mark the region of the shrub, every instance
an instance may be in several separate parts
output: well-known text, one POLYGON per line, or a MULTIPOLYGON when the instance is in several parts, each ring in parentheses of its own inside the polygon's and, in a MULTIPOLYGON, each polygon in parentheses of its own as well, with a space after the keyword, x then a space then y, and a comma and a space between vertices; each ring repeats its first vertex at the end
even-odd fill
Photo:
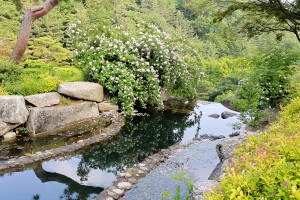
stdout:
POLYGON ((53 91, 57 91, 58 85, 63 82, 82 81, 83 79, 83 74, 81 70, 73 67, 64 68, 56 67, 52 65, 48 65, 41 60, 32 61, 34 60, 28 60, 23 64, 26 68, 21 71, 23 72, 19 75, 18 80, 12 81, 4 85, 5 90, 10 94, 27 95, 49 92, 53 91))
POLYGON ((75 62, 80 66, 86 70, 88 80, 98 82, 109 90, 114 97, 113 101, 119 104, 120 108, 127 114, 131 113, 137 100, 143 108, 148 102, 162 107, 162 102, 159 92, 162 86, 174 95, 192 98, 196 95, 195 87, 198 83, 200 74, 199 71, 200 59, 197 52, 194 51, 186 45, 182 44, 183 40, 178 41, 159 29, 153 25, 142 23, 141 25, 137 24, 137 32, 125 30, 122 26, 106 27, 99 27, 90 29, 86 32, 80 29, 80 24, 74 24, 70 27, 74 41, 75 62))
POLYGON ((237 89, 237 98, 232 103, 233 106, 242 112, 242 122, 255 126, 258 126, 264 119, 266 114, 260 111, 266 108, 279 108, 280 104, 287 103, 291 95, 295 91, 290 82, 290 77, 294 72, 294 68, 293 64, 299 57, 298 53, 290 52, 286 54, 287 49, 274 48, 265 52, 261 52, 258 56, 253 59, 253 63, 255 66, 253 72, 249 76, 249 77, 240 81, 239 86, 237 89))
POLYGON ((215 102, 219 102, 219 103, 226 98, 229 97, 233 96, 234 94, 232 90, 227 90, 229 91, 224 92, 216 97, 214 101, 215 102))
POLYGON ((8 95, 8 94, 4 88, 2 87, 0 87, 0 95, 8 95))
POLYGON ((299 172, 300 162, 300 150, 299 146, 300 142, 299 130, 300 110, 300 98, 296 98, 280 112, 280 116, 279 120, 273 123, 270 128, 270 132, 263 132, 258 136, 248 136, 247 140, 234 151, 234 156, 231 163, 227 166, 226 171, 221 178, 221 184, 218 188, 214 188, 205 194, 205 199, 210 200, 221 199, 300 199, 300 176, 299 172))
POLYGON ((37 76, 32 74, 23 75, 21 80, 17 82, 15 82, 9 85, 6 85, 6 88, 9 93, 9 94, 24 95, 24 96, 34 94, 49 92, 53 91, 57 91, 57 89, 59 81, 57 77, 52 77, 49 73, 45 73, 37 76))
POLYGON ((6 84, 13 81, 18 80, 19 77, 21 73, 22 69, 23 68, 10 62, 0 61, 0 84, 6 84))

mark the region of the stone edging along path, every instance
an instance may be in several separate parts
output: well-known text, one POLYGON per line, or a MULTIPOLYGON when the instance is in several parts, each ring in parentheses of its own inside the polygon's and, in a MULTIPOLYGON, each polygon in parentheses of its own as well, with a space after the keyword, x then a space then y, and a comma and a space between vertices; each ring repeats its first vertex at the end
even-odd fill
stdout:
POLYGON ((8 170, 12 168, 25 168, 29 164, 30 164, 51 158, 66 153, 72 152, 99 142, 107 140, 119 133, 121 129, 125 123, 125 119, 122 115, 117 112, 104 112, 100 114, 100 119, 107 119, 111 120, 111 124, 105 129, 100 133, 92 137, 82 140, 76 142, 66 146, 63 146, 49 150, 41 152, 37 152, 30 156, 23 156, 3 161, 0 161, 0 169, 1 173, 8 170))

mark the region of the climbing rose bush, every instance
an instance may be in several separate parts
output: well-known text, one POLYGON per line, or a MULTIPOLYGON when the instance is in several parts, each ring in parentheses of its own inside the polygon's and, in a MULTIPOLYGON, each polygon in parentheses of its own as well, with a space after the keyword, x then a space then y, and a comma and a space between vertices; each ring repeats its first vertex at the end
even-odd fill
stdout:
POLYGON ((80 21, 70 27, 71 36, 74 46, 74 60, 77 65, 82 67, 86 70, 89 81, 95 81, 107 88, 113 97, 112 101, 119 104, 120 108, 127 114, 132 113, 135 103, 139 102, 141 106, 145 108, 147 103, 155 104, 159 107, 163 106, 160 94, 162 87, 171 93, 180 96, 191 98, 195 97, 195 86, 200 82, 200 59, 197 52, 182 42, 182 39, 173 39, 170 34, 162 31, 155 26, 144 23, 138 24, 135 31, 126 30, 122 25, 117 25, 109 27, 102 26, 91 28, 86 31, 81 29, 82 23, 80 21))

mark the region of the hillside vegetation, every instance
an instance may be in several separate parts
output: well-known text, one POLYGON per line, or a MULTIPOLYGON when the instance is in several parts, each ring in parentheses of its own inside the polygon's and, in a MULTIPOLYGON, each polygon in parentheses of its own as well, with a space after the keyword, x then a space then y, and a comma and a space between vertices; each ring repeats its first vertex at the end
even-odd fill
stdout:
MULTIPOLYGON (((97 81, 104 85, 110 92, 119 98, 112 100, 120 104, 123 110, 132 109, 137 99, 143 106, 148 99, 155 104, 160 104, 156 96, 160 87, 166 87, 172 95, 214 101, 218 101, 237 92, 239 97, 231 104, 239 110, 251 115, 255 118, 260 118, 259 110, 270 107, 277 107, 291 98, 295 92, 295 88, 298 84, 299 44, 293 35, 285 34, 279 41, 275 34, 270 33, 250 38, 246 38, 237 31, 234 26, 243 13, 238 11, 218 23, 213 23, 215 16, 214 6, 198 15, 193 15, 194 11, 188 8, 189 2, 182 0, 138 1, 128 0, 123 1, 111 0, 87 0, 77 1, 73 0, 63 1, 51 12, 34 23, 29 43, 21 64, 17 66, 6 62, 9 58, 17 37, 21 20, 26 9, 42 4, 43 0, 18 1, 0 0, 0 48, 1 94, 17 94, 26 95, 44 92, 55 91, 59 83, 66 81, 75 81, 84 80, 97 81), (105 80, 95 76, 91 77, 92 69, 96 69, 100 77, 103 72, 101 66, 93 68, 87 61, 89 53, 80 54, 80 57, 72 57, 77 50, 79 42, 84 43, 87 51, 93 45, 82 40, 105 34, 105 41, 130 40, 126 35, 110 35, 109 31, 116 27, 120 27, 132 36, 138 37, 139 28, 137 24, 143 24, 149 27, 142 31, 146 34, 151 33, 151 25, 171 37, 163 44, 171 51, 176 47, 175 54, 185 65, 178 65, 171 62, 167 65, 162 63, 170 60, 169 55, 165 54, 165 60, 158 57, 161 51, 158 46, 150 50, 149 56, 140 54, 133 56, 131 46, 127 46, 128 55, 121 55, 116 52, 107 52, 107 47, 103 45, 97 55, 97 63, 101 57, 110 64, 119 62, 120 56, 124 56, 126 71, 138 59, 143 59, 150 64, 149 70, 157 70, 153 75, 158 77, 157 83, 152 82, 155 89, 142 101, 142 93, 136 92, 130 97, 126 97, 117 90, 110 80, 105 80), (72 35, 71 28, 74 24, 79 25, 81 32, 89 35, 79 37, 79 31, 72 35), (187 66, 185 74, 180 73, 176 76, 174 72, 187 66), (173 86, 170 80, 166 81, 168 76, 177 78, 173 80, 173 86), (165 77, 165 72, 171 69, 175 70, 165 77), (109 54, 118 54, 116 57, 109 54)), ((147 81, 146 85, 150 84, 151 74, 143 74, 142 79, 147 81)), ((140 84, 139 89, 131 87, 131 90, 143 90, 140 84)), ((135 80, 141 74, 133 74, 135 80)), ((104 76, 113 76, 117 75, 109 73, 104 76)), ((137 49, 142 52, 142 47, 137 49)))

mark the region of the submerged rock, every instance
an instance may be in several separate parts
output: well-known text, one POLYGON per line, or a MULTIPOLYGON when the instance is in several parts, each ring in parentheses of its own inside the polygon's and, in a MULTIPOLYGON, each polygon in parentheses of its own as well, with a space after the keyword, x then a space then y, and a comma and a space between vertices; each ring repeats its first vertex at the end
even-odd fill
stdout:
POLYGON ((208 115, 208 117, 211 117, 216 119, 220 117, 220 115, 218 114, 210 114, 212 115, 208 115))
POLYGON ((226 111, 224 111, 224 113, 223 111, 221 115, 222 119, 226 119, 237 115, 237 114, 232 112, 226 111))

